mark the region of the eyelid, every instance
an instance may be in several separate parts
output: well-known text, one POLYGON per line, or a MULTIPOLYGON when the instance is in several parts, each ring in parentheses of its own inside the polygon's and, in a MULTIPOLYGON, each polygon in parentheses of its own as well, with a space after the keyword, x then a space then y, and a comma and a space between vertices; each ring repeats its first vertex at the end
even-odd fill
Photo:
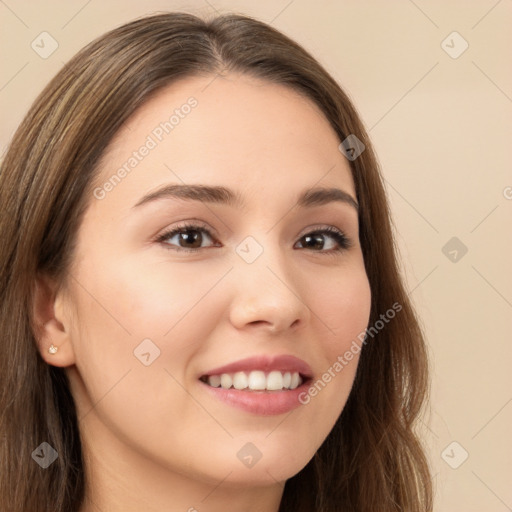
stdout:
MULTIPOLYGON (((165 241, 180 232, 195 231, 206 232, 208 236, 215 242, 217 237, 215 230, 202 221, 191 219, 175 226, 167 230, 163 233, 157 236, 154 241, 158 243, 165 244, 167 249, 177 252, 185 252, 193 253, 201 250, 208 249, 208 247, 192 248, 185 248, 169 244, 165 241)), ((321 250, 310 250, 310 252, 324 254, 338 254, 351 248, 353 245, 351 238, 341 229, 331 225, 318 225, 305 228, 298 238, 297 242, 307 235, 318 234, 331 236, 336 241, 338 245, 337 249, 321 250)))
MULTIPOLYGON (((155 237, 154 242, 165 243, 165 240, 179 232, 190 230, 195 230, 207 233, 209 237, 213 240, 217 237, 216 231, 207 224, 202 221, 191 219, 177 224, 177 225, 165 230, 164 232, 160 234, 155 237)), ((180 250, 186 251, 189 249, 181 248, 180 250)))
POLYGON ((307 235, 314 234, 328 235, 335 239, 338 244, 338 248, 325 251, 324 250, 312 251, 313 252, 324 254, 334 254, 343 252, 349 249, 353 246, 353 240, 347 235, 345 231, 332 225, 319 225, 316 226, 305 228, 305 231, 299 236, 299 240, 307 235))

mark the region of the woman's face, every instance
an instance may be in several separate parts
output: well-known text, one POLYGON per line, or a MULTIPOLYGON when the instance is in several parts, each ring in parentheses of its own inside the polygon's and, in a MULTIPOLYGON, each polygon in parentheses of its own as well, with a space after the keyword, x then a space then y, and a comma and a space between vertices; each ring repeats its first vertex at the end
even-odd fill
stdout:
POLYGON ((370 291, 358 237, 358 217, 354 186, 347 158, 338 150, 339 140, 327 121, 313 103, 287 88, 231 73, 223 77, 189 78, 169 87, 150 100, 121 129, 102 160, 96 185, 80 228, 69 280, 68 310, 76 312, 68 321, 73 364, 67 368, 85 442, 92 454, 108 457, 109 451, 127 461, 144 461, 135 470, 152 464, 199 481, 260 485, 290 478, 306 465, 332 428, 347 401, 358 363, 358 353, 341 368, 337 364, 369 323, 370 291), (339 189, 338 195, 311 194, 310 189, 339 189), (318 380, 316 395, 307 391, 318 380))

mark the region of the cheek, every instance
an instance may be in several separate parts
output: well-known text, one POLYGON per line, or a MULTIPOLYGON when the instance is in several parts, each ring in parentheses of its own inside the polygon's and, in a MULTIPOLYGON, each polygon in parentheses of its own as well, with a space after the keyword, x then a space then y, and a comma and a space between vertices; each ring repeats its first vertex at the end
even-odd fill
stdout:
POLYGON ((82 414, 94 409, 94 413, 87 416, 91 424, 98 418, 119 438, 152 454, 163 452, 169 455, 171 447, 163 448, 170 432, 177 436, 192 436, 190 426, 185 428, 183 418, 187 418, 189 424, 199 425, 206 433, 219 427, 190 396, 183 386, 187 379, 187 369, 197 352, 204 349, 202 345, 219 319, 213 308, 219 308, 213 289, 225 271, 201 272, 186 264, 173 269, 158 264, 141 273, 134 261, 125 260, 110 266, 97 266, 101 271, 93 272, 94 263, 87 269, 84 265, 76 276, 81 283, 87 283, 87 290, 78 285, 76 293, 76 308, 80 312, 73 336, 81 387, 75 387, 74 395, 82 400, 82 414))
POLYGON ((342 410, 351 390, 358 364, 365 332, 368 325, 371 306, 371 289, 363 266, 355 266, 349 271, 340 273, 338 278, 324 283, 318 281, 312 291, 308 305, 316 314, 317 319, 316 324, 325 335, 318 338, 319 346, 317 352, 322 354, 319 373, 306 394, 301 397, 302 403, 313 409, 317 408, 323 411, 322 419, 325 423, 318 426, 319 432, 326 433, 327 426, 332 427, 342 410))
POLYGON ((308 304, 317 317, 318 322, 322 323, 327 333, 323 347, 326 353, 336 357, 340 352, 350 346, 352 340, 357 339, 360 334, 365 331, 369 320, 371 304, 371 292, 369 282, 363 266, 359 265, 339 272, 337 277, 327 276, 323 282, 319 276, 316 276, 315 284, 311 286, 310 300, 308 304))
POLYGON ((191 322, 202 298, 214 284, 217 278, 205 272, 202 280, 190 270, 167 269, 161 264, 147 269, 134 259, 115 258, 104 253, 98 257, 90 256, 75 275, 76 285, 74 297, 75 308, 78 313, 72 336, 79 371, 87 385, 91 400, 96 400, 129 370, 133 372, 130 379, 141 370, 145 370, 145 375, 140 375, 142 388, 151 384, 158 377, 154 368, 168 368, 181 382, 187 362, 198 345, 194 342, 201 339, 200 331, 208 321, 208 315, 203 316, 203 322, 191 322))
POLYGON ((102 265, 90 258, 91 264, 82 267, 76 277, 80 283, 86 283, 88 288, 77 286, 77 308, 80 313, 73 337, 78 369, 85 386, 83 395, 89 397, 91 404, 101 401, 100 408, 105 404, 104 417, 137 416, 145 421, 150 417, 154 420, 166 422, 168 418, 197 413, 179 384, 190 381, 190 364, 199 352, 207 350, 206 341, 221 319, 220 312, 225 309, 219 299, 219 280, 230 268, 200 268, 194 265, 158 263, 145 268, 134 259, 117 260, 115 264, 107 265, 105 257, 102 265), (108 392, 108 399, 101 398, 108 392))
POLYGON ((107 256, 101 261, 93 262, 82 270, 81 280, 87 283, 87 295, 95 299, 88 309, 90 314, 98 315, 106 320, 111 329, 123 328, 119 332, 129 333, 133 344, 137 339, 152 338, 163 340, 170 339, 183 323, 191 324, 191 318, 197 318, 196 311, 201 310, 201 319, 207 322, 209 318, 202 307, 205 297, 209 300, 216 294, 215 286, 230 267, 196 265, 184 262, 171 264, 164 259, 148 264, 140 258, 126 258, 107 263, 114 258, 107 256))

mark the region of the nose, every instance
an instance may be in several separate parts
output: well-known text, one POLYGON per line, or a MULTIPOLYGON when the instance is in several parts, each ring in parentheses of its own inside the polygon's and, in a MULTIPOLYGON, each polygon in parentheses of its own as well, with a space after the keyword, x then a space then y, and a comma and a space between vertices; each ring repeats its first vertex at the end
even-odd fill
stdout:
POLYGON ((295 331, 303 327, 308 323, 311 312, 304 300, 304 290, 300 290, 298 271, 285 261, 283 255, 270 256, 270 252, 267 248, 262 255, 255 261, 249 264, 241 260, 236 263, 236 268, 231 277, 235 283, 230 312, 230 320, 233 326, 241 330, 265 331, 272 334, 282 333, 291 330, 295 331))

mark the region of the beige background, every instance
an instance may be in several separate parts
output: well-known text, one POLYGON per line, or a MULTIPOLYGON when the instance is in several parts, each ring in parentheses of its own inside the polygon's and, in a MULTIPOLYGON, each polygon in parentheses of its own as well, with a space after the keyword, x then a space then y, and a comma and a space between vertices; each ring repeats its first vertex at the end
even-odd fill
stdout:
POLYGON ((511 352, 512 275, 510 268, 512 241, 512 158, 510 153, 512 128, 512 69, 509 64, 512 46, 512 0, 449 1, 401 0, 382 2, 284 0, 251 2, 221 1, 54 1, 37 2, 6 0, 0 2, 1 29, 0 140, 3 152, 14 130, 38 92, 75 52, 96 36, 132 18, 161 10, 182 10, 200 14, 233 10, 256 16, 298 40, 322 62, 353 98, 376 146, 386 180, 410 293, 420 312, 431 349, 433 370, 431 414, 425 417, 423 435, 428 447, 436 485, 436 512, 500 512, 512 509, 512 444, 510 432, 512 420, 511 352), (60 46, 44 60, 30 46, 42 31, 48 31, 60 46), (453 263, 441 250, 453 236, 469 249, 465 255, 451 245, 444 252, 459 251, 453 263), (452 58, 465 44, 457 35, 448 37, 455 30, 470 46, 457 58, 452 58), (457 469, 465 451, 470 455, 457 469))

